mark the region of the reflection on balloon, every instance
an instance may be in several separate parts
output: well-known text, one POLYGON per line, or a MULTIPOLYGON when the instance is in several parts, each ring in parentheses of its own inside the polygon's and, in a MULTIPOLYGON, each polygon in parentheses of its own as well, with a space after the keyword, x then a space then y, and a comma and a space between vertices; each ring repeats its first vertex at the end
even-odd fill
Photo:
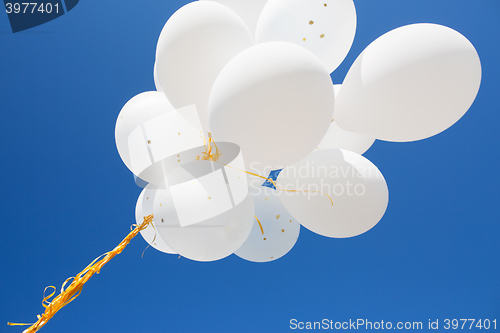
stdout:
POLYGON ((371 43, 357 59, 348 72, 338 96, 335 113, 335 120, 342 129, 360 133, 382 140, 404 142, 428 138, 445 130, 461 118, 473 103, 479 89, 481 78, 481 64, 476 51, 471 43, 461 34, 450 28, 434 24, 414 24, 392 30, 371 43))

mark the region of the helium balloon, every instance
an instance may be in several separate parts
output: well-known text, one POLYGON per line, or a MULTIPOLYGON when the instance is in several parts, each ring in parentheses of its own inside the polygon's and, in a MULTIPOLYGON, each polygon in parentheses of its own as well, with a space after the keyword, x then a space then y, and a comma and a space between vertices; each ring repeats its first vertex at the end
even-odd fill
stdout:
MULTIPOLYGON (((135 212, 136 220, 137 225, 141 225, 145 217, 153 214, 153 207, 154 199, 156 192, 156 188, 151 185, 145 188, 141 193, 138 199, 135 212)), ((148 226, 146 229, 140 231, 141 235, 148 244, 154 248, 162 252, 170 254, 176 254, 163 240, 160 236, 156 231, 156 223, 153 219, 153 224, 148 226)))
POLYGON ((266 187, 255 188, 250 189, 254 201, 256 218, 249 236, 245 242, 235 253, 239 257, 252 262, 269 262, 280 258, 289 252, 295 244, 298 238, 300 231, 300 225, 287 211, 276 195, 276 191, 266 187))
MULTIPOLYGON (((233 10, 237 14, 241 17, 246 24, 250 31, 253 37, 254 36, 258 20, 262 10, 267 1, 268 0, 213 0, 226 6, 233 10)), ((202 0, 200 1, 206 1, 202 0)))
POLYGON ((154 213, 157 229, 163 240, 175 251, 187 258, 199 261, 212 261, 224 258, 238 249, 248 237, 252 228, 254 216, 254 206, 252 197, 249 193, 244 173, 238 169, 244 165, 240 149, 232 143, 217 143, 222 153, 219 161, 194 161, 180 166, 167 175, 165 186, 157 190, 154 206, 154 213))
POLYGON ((240 17, 230 9, 223 5, 212 1, 197 1, 186 5, 173 14, 164 26, 158 41, 156 53, 157 69, 159 82, 165 94, 174 107, 179 108, 194 104, 197 108, 204 131, 208 131, 206 108, 212 86, 221 69, 237 54, 250 46, 254 43, 250 32, 240 17))
POLYGON ((263 9, 257 25, 256 36, 257 43, 273 41, 283 41, 293 43, 306 48, 315 54, 324 63, 330 74, 338 67, 347 55, 353 43, 356 29, 356 13, 354 4, 352 0, 332 0, 326 1, 312 0, 308 1, 300 0, 269 0, 263 9))
POLYGON ((184 227, 180 226, 169 191, 167 190, 158 190, 155 202, 155 207, 154 211, 155 219, 158 219, 157 226, 157 230, 164 241, 173 249, 186 258, 197 261, 214 261, 227 257, 239 248, 244 242, 248 236, 252 227, 254 215, 254 209, 251 195, 247 195, 246 199, 238 205, 222 214, 205 220, 197 224, 184 227))
POLYGON ((412 24, 393 30, 378 38, 365 49, 350 68, 338 96, 335 113, 335 120, 339 126, 345 130, 361 133, 381 140, 401 142, 413 141, 427 138, 446 130, 461 118, 469 108, 477 95, 481 79, 481 66, 479 57, 472 44, 461 34, 450 28, 434 24, 412 24))
POLYGON ((316 151, 295 165, 285 168, 280 174, 277 182, 280 193, 279 198, 286 208, 298 221, 303 226, 314 232, 327 237, 342 238, 352 237, 364 233, 376 225, 385 213, 388 203, 388 189, 384 178, 375 165, 361 155, 346 150, 331 149, 316 151))
POLYGON ((194 160, 197 153, 187 154, 184 153, 203 144, 203 139, 200 133, 200 129, 193 124, 193 119, 197 114, 194 106, 175 110, 162 92, 145 92, 134 97, 123 107, 117 119, 115 130, 115 138, 118 151, 125 165, 138 177, 147 182, 155 184, 161 183, 167 173, 181 163, 194 160))
MULTIPOLYGON (((362 154, 368 150, 373 144, 375 140, 374 138, 370 137, 357 133, 346 131, 340 128, 333 119, 329 128, 322 141, 318 144, 317 149, 340 149, 349 150, 357 153, 362 154)), ((337 96, 341 86, 340 84, 338 85, 334 85, 335 96, 337 96)))
POLYGON ((209 102, 209 125, 215 141, 233 142, 240 146, 243 152, 248 171, 267 176, 270 171, 295 163, 309 154, 319 143, 326 132, 332 119, 335 99, 330 76, 323 64, 310 51, 290 43, 280 42, 271 42, 256 45, 240 53, 226 65, 214 83, 209 102))

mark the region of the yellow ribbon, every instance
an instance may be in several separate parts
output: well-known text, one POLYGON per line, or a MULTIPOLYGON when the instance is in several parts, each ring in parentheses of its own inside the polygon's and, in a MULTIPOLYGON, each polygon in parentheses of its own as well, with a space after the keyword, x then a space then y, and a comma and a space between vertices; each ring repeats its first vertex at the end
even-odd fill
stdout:
POLYGON ((262 234, 263 235, 264 235, 264 231, 262 225, 260 221, 257 217, 258 216, 254 216, 258 223, 260 227, 262 234))
POLYGON ((24 323, 14 323, 8 322, 7 325, 10 326, 23 326, 34 325, 31 323, 28 324, 24 323))
MULTIPOLYGON (((206 160, 217 161, 221 155, 220 151, 212 137, 211 133, 209 131, 208 136, 208 144, 205 138, 203 136, 204 144, 206 147, 206 151, 202 153, 203 157, 201 157, 201 160, 206 160), (215 153, 212 152, 213 149, 215 149, 215 153)), ((197 156, 196 160, 200 160, 200 156, 197 156)))
POLYGON ((145 216, 142 225, 134 225, 135 228, 120 242, 120 244, 111 251, 100 256, 93 261, 81 272, 75 277, 68 278, 62 285, 60 294, 55 297, 52 301, 48 301, 55 295, 56 287, 50 286, 45 288, 42 303, 46 310, 42 315, 37 315, 38 320, 35 324, 12 323, 8 323, 9 326, 25 326, 32 325, 22 333, 32 333, 36 332, 40 329, 60 310, 79 296, 83 287, 94 274, 99 274, 102 267, 117 255, 121 253, 124 249, 137 234, 153 222, 153 215, 145 216), (46 290, 53 287, 54 291, 50 295, 45 296, 46 290), (71 280, 73 281, 67 286, 71 280))

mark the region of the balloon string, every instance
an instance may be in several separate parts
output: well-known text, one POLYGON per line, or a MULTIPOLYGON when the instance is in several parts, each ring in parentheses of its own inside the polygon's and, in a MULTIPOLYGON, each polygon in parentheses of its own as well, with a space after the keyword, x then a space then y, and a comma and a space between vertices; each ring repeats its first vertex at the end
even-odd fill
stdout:
POLYGON ((257 221, 260 227, 262 234, 263 235, 264 235, 264 231, 262 225, 260 221, 257 217, 256 215, 255 218, 257 221))
POLYGON ((197 155, 196 160, 204 160, 217 161, 220 157, 222 155, 220 151, 212 137, 211 133, 209 131, 208 136, 208 144, 205 138, 203 136, 204 144, 206 147, 206 151, 202 153, 202 157, 198 156, 197 155), (213 149, 215 149, 215 153, 212 153, 213 149))
POLYGON ((156 239, 157 234, 156 233, 156 229, 153 223, 150 223, 145 229, 150 226, 154 229, 154 233, 155 232, 153 240, 152 239, 151 244, 148 244, 148 246, 144 249, 142 253, 141 258, 145 257, 144 256, 145 251, 150 247, 152 243, 153 245, 156 239))
POLYGON ((142 259, 144 256, 144 254, 146 250, 151 246, 149 244, 143 251, 141 257, 142 259))
POLYGON ((152 224, 153 219, 153 215, 145 216, 143 223, 139 225, 133 225, 134 229, 111 251, 100 256, 93 261, 81 272, 75 277, 68 278, 62 285, 60 294, 56 296, 50 303, 48 300, 54 296, 56 288, 51 286, 45 288, 42 303, 46 310, 42 315, 37 315, 38 320, 35 324, 12 323, 8 323, 9 326, 25 326, 32 325, 22 333, 32 333, 36 332, 40 329, 60 310, 79 296, 83 287, 94 274, 99 274, 102 267, 112 259, 116 255, 121 253, 124 249, 137 234, 152 224), (45 296, 46 290, 53 287, 54 291, 50 295, 45 296), (65 288, 69 281, 73 280, 69 286, 65 288))

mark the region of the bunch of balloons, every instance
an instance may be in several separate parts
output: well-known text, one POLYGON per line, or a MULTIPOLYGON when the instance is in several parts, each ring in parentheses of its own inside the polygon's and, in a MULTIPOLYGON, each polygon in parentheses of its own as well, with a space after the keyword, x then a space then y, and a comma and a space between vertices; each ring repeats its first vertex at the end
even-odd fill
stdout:
POLYGON ((356 11, 352 0, 200 0, 187 4, 172 15, 161 32, 157 45, 154 75, 157 91, 139 94, 126 103, 117 118, 115 134, 118 151, 123 161, 144 188, 137 202, 136 217, 138 224, 149 214, 155 215, 153 224, 141 232, 144 239, 157 250, 199 261, 219 260, 233 253, 246 260, 258 262, 272 261, 285 255, 297 241, 301 225, 320 235, 337 238, 353 237, 369 230, 380 221, 388 205, 388 186, 378 168, 362 155, 376 139, 399 142, 420 140, 440 133, 458 121, 470 107, 476 96, 481 82, 481 66, 477 51, 465 37, 450 28, 434 24, 413 24, 392 30, 372 42, 359 56, 350 69, 342 85, 333 85, 330 75, 346 57, 354 39, 356 27, 356 11))

